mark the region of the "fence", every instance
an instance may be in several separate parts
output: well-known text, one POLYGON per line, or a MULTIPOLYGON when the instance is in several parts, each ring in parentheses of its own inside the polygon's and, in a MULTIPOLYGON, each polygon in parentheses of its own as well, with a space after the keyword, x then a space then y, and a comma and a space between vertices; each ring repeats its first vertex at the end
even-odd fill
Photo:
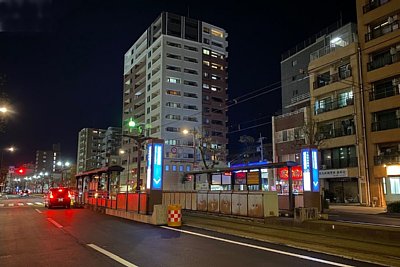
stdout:
POLYGON ((114 193, 94 191, 85 192, 83 202, 86 204, 91 205, 97 207, 102 207, 110 209, 121 210, 132 212, 136 212, 144 214, 147 214, 148 210, 148 196, 146 192, 124 193, 114 193))

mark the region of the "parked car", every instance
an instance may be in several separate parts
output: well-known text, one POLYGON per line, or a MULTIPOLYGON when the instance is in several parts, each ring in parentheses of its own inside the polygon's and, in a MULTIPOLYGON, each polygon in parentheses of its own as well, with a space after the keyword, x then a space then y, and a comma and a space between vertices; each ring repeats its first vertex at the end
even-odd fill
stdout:
POLYGON ((45 196, 44 203, 46 208, 47 206, 50 210, 50 208, 57 207, 61 207, 70 208, 71 202, 71 192, 68 188, 62 187, 57 187, 55 188, 50 188, 45 196))
POLYGON ((20 196, 23 197, 28 197, 30 193, 30 190, 26 189, 27 190, 21 190, 19 193, 20 196))

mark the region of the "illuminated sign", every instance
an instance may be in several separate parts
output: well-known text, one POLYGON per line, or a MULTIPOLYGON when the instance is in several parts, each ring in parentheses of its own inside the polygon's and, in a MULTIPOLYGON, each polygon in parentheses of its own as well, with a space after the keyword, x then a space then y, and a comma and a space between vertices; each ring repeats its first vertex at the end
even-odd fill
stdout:
POLYGON ((153 150, 152 169, 152 189, 161 190, 162 188, 162 182, 163 168, 162 164, 163 154, 163 144, 159 143, 154 143, 153 146, 154 152, 153 150))
MULTIPOLYGON (((303 176, 302 167, 300 166, 293 166, 292 168, 291 166, 292 172, 292 179, 295 180, 302 180, 303 176)), ((287 180, 289 175, 288 167, 282 167, 284 168, 279 168, 278 171, 279 178, 282 179, 287 180)))
POLYGON ((259 184, 259 180, 260 176, 258 170, 256 171, 251 171, 247 173, 247 184, 251 185, 255 185, 259 184))
POLYGON ((306 191, 311 191, 311 183, 310 164, 310 158, 309 149, 302 149, 302 160, 303 178, 303 190, 306 191))
POLYGON ((386 167, 386 171, 387 175, 400 175, 400 165, 391 165, 386 167))
POLYGON ((318 159, 318 155, 316 147, 311 149, 312 163, 312 191, 315 192, 319 192, 319 178, 318 159))
POLYGON ((148 189, 150 189, 151 183, 151 178, 152 160, 152 144, 148 144, 147 147, 147 166, 146 187, 148 189))
POLYGON ((246 177, 247 172, 245 171, 237 171, 239 172, 235 172, 235 184, 241 185, 241 184, 245 185, 246 183, 246 177))

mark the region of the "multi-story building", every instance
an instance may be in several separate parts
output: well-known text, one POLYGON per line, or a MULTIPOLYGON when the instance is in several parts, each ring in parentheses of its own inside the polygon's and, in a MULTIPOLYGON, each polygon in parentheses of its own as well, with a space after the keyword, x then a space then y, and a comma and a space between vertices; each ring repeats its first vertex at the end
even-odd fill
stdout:
MULTIPOLYGON (((191 170, 194 166, 201 165, 201 158, 202 154, 198 148, 199 144, 206 143, 212 154, 205 153, 206 161, 226 162, 227 126, 226 104, 227 96, 227 33, 221 28, 195 19, 164 12, 158 17, 125 54, 124 62, 123 119, 122 133, 136 135, 137 131, 130 132, 128 122, 132 120, 143 129, 145 135, 165 140, 164 159, 164 189, 172 189, 180 187, 183 172, 191 170), (191 134, 183 135, 183 130, 187 130, 191 134)), ((129 165, 129 171, 137 169, 138 155, 135 141, 125 137, 122 142, 123 150, 127 151, 122 160, 122 166, 129 165)), ((142 181, 146 181, 143 163, 140 172, 142 181)), ((141 162, 146 158, 142 155, 141 162)))
POLYGON ((367 140, 368 166, 370 177, 370 187, 372 204, 381 205, 400 199, 400 20, 400 0, 356 0, 357 9, 358 29, 360 44, 362 72, 362 78, 361 89, 363 93, 365 105, 365 128, 367 140))
POLYGON ((42 173, 48 172, 49 173, 55 172, 57 167, 56 165, 57 163, 60 159, 60 144, 53 144, 52 149, 53 150, 40 150, 36 151, 36 156, 34 172, 37 174, 42 173))
POLYGON ((123 130, 119 127, 108 127, 104 134, 104 137, 102 141, 102 155, 101 160, 103 168, 105 166, 120 165, 120 151, 122 138, 121 134, 123 130))
POLYGON ((102 166, 102 160, 104 155, 103 150, 103 141, 105 137, 106 130, 102 129, 92 128, 84 128, 79 132, 78 137, 77 167, 77 173, 81 173, 90 170, 98 168, 102 166))
POLYGON ((359 203, 368 204, 368 174, 366 170, 366 162, 362 119, 363 113, 359 75, 358 41, 356 31, 357 25, 350 23, 325 36, 327 45, 311 54, 308 70, 310 77, 311 115, 310 129, 312 137, 311 144, 318 146, 321 155, 320 174, 321 191, 325 193, 325 198, 337 203, 359 203))

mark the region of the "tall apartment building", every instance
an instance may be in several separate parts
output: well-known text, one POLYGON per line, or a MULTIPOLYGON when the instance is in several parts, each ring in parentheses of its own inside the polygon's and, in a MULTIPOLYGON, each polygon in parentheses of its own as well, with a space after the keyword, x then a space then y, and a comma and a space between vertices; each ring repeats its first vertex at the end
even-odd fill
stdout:
POLYGON ((57 167, 56 165, 57 163, 60 159, 60 144, 53 144, 52 149, 53 150, 40 150, 36 151, 36 155, 35 166, 34 170, 35 174, 39 174, 40 172, 44 173, 46 172, 50 173, 55 172, 57 167))
MULTIPOLYGON (((164 139, 165 143, 164 156, 164 189, 175 189, 182 185, 181 181, 183 172, 191 170, 194 163, 201 164, 199 149, 193 149, 207 140, 208 147, 218 153, 206 154, 206 161, 216 160, 222 163, 226 163, 227 126, 226 104, 227 96, 227 34, 224 29, 204 22, 170 13, 164 12, 158 17, 125 54, 123 101, 123 133, 129 133, 128 122, 133 120, 144 129, 146 135, 156 138, 164 139), (189 135, 183 135, 182 130, 189 130, 189 135)), ((129 171, 137 169, 138 156, 135 142, 128 138, 123 138, 123 150, 127 151, 122 159, 122 166, 129 165, 129 171)), ((142 181, 146 181, 143 162, 140 173, 142 181)), ((145 159, 144 155, 141 160, 145 159)))
POLYGON ((106 130, 102 129, 92 128, 84 128, 79 132, 78 136, 77 169, 77 173, 81 173, 90 170, 98 168, 102 166, 103 148, 103 138, 104 140, 106 130))
POLYGON ((365 108, 365 128, 367 140, 368 166, 370 178, 372 204, 384 205, 388 202, 400 200, 400 20, 400 0, 356 0, 362 70, 362 81, 360 85, 364 96, 365 108))
POLYGON ((320 179, 321 189, 324 193, 324 197, 332 202, 341 203, 358 203, 369 204, 368 183, 369 178, 367 173, 362 119, 364 111, 362 105, 361 97, 358 49, 357 26, 352 22, 325 36, 329 41, 328 45, 314 52, 310 56, 308 71, 310 78, 311 112, 311 126, 313 138, 312 144, 318 145, 320 153, 320 179))
POLYGON ((102 143, 102 159, 101 157, 102 166, 107 166, 120 165, 120 151, 122 139, 121 132, 122 134, 122 129, 119 127, 108 127, 104 133, 104 137, 102 143))

